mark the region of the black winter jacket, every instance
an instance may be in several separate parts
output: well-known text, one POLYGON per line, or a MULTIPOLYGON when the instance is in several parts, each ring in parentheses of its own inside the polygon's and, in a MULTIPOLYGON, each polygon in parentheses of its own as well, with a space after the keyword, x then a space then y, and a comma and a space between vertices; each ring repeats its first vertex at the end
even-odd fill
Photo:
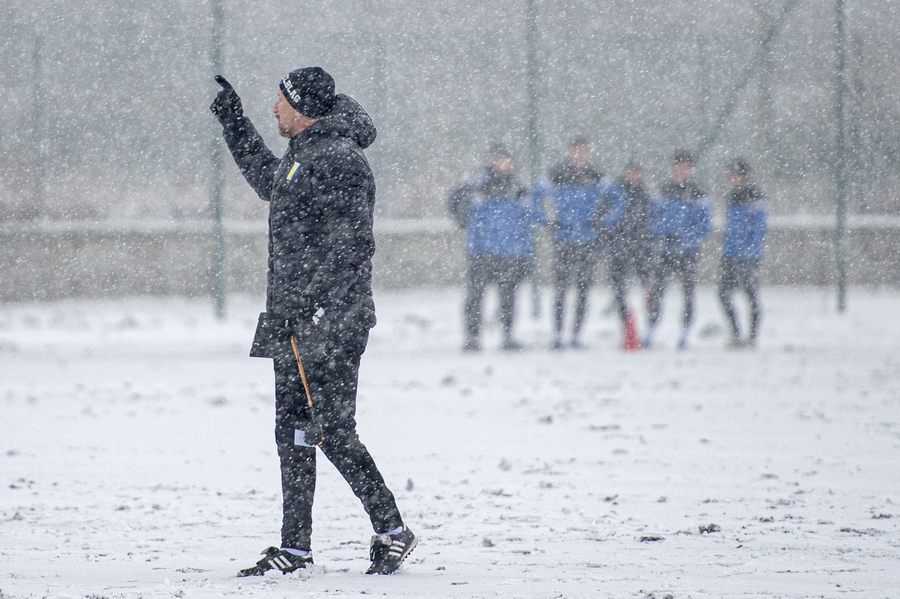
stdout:
POLYGON ((651 197, 645 186, 641 183, 630 182, 622 179, 619 183, 623 190, 627 201, 626 208, 622 218, 616 226, 612 235, 614 242, 623 247, 631 248, 636 245, 651 243, 652 235, 650 226, 651 204, 651 197))
POLYGON ((269 202, 268 284, 266 310, 269 315, 297 322, 308 322, 319 309, 322 327, 364 334, 375 322, 371 283, 371 259, 374 253, 373 218, 375 195, 374 177, 362 151, 375 140, 376 132, 369 115, 350 97, 339 93, 334 108, 305 131, 292 138, 283 158, 277 159, 247 117, 235 118, 224 126, 224 138, 243 175, 261 199, 269 202))

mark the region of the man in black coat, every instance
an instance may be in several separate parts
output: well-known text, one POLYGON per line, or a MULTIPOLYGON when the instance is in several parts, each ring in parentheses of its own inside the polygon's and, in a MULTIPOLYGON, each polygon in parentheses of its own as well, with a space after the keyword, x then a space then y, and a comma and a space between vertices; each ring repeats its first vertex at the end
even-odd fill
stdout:
POLYGON ((273 358, 275 371, 276 441, 282 470, 283 516, 281 546, 267 548, 258 564, 240 571, 239 576, 261 575, 272 568, 288 573, 312 564, 311 546, 312 507, 316 475, 316 446, 334 464, 364 506, 376 533, 371 540, 369 574, 391 574, 415 546, 417 537, 404 525, 394 498, 356 431, 355 412, 359 363, 375 318, 371 284, 371 259, 375 249, 372 225, 375 194, 374 178, 362 150, 374 142, 376 131, 367 113, 347 95, 335 94, 333 78, 318 66, 293 71, 281 80, 274 112, 281 135, 289 139, 288 149, 280 160, 270 150, 243 111, 239 97, 231 85, 220 76, 216 78, 222 87, 210 108, 224 127, 224 138, 242 174, 261 199, 269 202, 269 246, 266 312, 261 314, 251 356, 273 358))

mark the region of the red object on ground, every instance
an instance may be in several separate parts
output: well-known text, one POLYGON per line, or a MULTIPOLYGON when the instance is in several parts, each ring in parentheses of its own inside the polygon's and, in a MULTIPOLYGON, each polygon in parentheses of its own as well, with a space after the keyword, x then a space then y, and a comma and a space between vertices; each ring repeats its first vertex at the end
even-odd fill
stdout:
POLYGON ((637 351, 641 349, 641 346, 633 315, 629 310, 625 315, 623 344, 622 349, 625 351, 637 351))

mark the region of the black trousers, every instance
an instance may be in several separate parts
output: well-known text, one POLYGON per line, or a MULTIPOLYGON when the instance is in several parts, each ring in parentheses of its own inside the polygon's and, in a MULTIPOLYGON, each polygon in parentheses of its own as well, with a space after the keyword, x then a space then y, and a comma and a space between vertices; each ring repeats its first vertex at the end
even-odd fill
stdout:
POLYGON ((754 341, 757 335, 761 312, 758 293, 759 277, 759 261, 736 258, 723 257, 721 265, 721 276, 718 291, 719 298, 728 319, 732 334, 735 339, 740 339, 740 330, 733 302, 733 295, 736 290, 741 290, 746 294, 750 307, 749 340, 754 341))
POLYGON ((691 253, 663 252, 659 257, 652 279, 648 309, 650 326, 658 323, 661 313, 661 301, 670 276, 680 280, 683 292, 683 301, 682 322, 684 327, 688 327, 692 322, 694 314, 694 296, 697 277, 697 266, 698 254, 691 253))
POLYGON ((505 338, 511 336, 514 319, 516 293, 518 286, 528 271, 528 261, 524 258, 494 255, 471 255, 468 259, 465 306, 464 307, 465 331, 468 338, 475 338, 479 336, 483 319, 483 300, 488 285, 497 284, 500 303, 500 318, 505 338))
POLYGON ((581 331, 587 310, 589 290, 594 280, 594 275, 599 256, 599 248, 597 243, 569 243, 556 241, 554 245, 554 325, 557 336, 561 334, 563 327, 566 292, 570 287, 574 287, 576 295, 576 300, 573 324, 573 337, 577 337, 581 331))
MULTIPOLYGON (((388 488, 373 459, 357 435, 355 417, 358 374, 360 359, 368 335, 360 343, 350 344, 321 359, 303 364, 312 395, 316 419, 323 428, 324 441, 319 447, 348 483, 369 516, 375 531, 380 534, 402 525, 402 520, 393 495, 388 488)), ((312 526, 312 510, 316 479, 316 448, 297 444, 310 422, 311 415, 294 356, 288 345, 274 360, 276 403, 276 441, 281 464, 283 500, 282 547, 310 550, 312 526)))
POLYGON ((610 249, 608 258, 609 262, 609 277, 613 288, 615 302, 620 318, 624 322, 628 311, 627 302, 627 289, 628 277, 632 274, 636 275, 644 287, 649 286, 651 280, 652 266, 652 246, 648 243, 623 243, 613 245, 610 249))

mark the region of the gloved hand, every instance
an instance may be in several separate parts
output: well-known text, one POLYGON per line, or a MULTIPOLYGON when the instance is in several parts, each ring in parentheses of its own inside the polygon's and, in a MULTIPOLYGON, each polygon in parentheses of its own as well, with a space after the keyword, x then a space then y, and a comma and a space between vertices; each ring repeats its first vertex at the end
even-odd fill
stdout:
POLYGON ((235 119, 243 117, 243 112, 241 100, 234 88, 225 78, 220 75, 216 75, 215 80, 223 88, 217 94, 214 100, 210 106, 210 110, 214 113, 220 122, 225 125, 235 119))
POLYGON ((315 415, 312 421, 307 424, 304 433, 304 442, 313 446, 322 444, 324 440, 324 431, 321 422, 321 416, 315 415))

